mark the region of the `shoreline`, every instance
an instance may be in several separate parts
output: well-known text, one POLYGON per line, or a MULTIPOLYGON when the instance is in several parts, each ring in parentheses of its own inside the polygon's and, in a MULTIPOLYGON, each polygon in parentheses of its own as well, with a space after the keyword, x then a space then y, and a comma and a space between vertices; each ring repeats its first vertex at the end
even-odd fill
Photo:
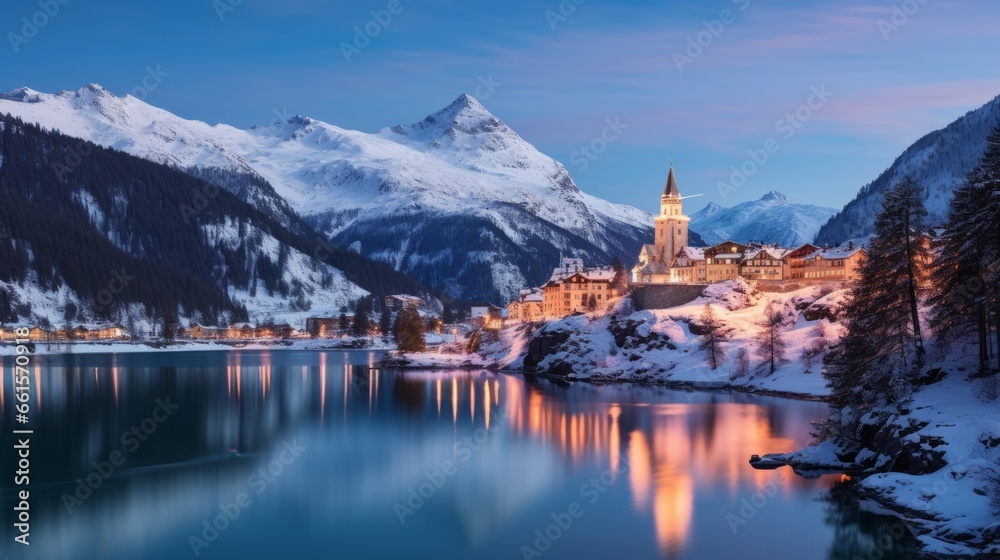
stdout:
MULTIPOLYGON (((147 353, 172 352, 236 351, 244 350, 331 351, 349 351, 353 350, 384 351, 395 350, 395 345, 385 343, 379 338, 368 338, 360 339, 347 338, 343 339, 309 339, 258 341, 205 341, 183 340, 169 342, 97 341, 58 343, 34 342, 34 356, 147 353)), ((17 344, 2 342, 0 346, 0 357, 12 356, 16 355, 17 344)))

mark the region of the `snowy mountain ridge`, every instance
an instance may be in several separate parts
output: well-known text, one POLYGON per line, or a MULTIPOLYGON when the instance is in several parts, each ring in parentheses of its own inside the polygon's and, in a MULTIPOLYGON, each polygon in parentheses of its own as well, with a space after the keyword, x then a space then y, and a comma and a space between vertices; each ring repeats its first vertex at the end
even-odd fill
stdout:
POLYGON ((758 200, 746 202, 727 208, 712 202, 701 210, 691 215, 690 229, 698 232, 708 246, 729 240, 745 243, 749 241, 776 243, 785 247, 796 247, 812 241, 822 224, 836 214, 835 209, 805 204, 798 204, 779 192, 770 191, 758 200))
POLYGON ((978 109, 969 112, 944 128, 925 135, 908 148, 876 179, 861 189, 859 194, 821 228, 816 239, 817 244, 849 241, 866 242, 874 232, 875 218, 881 208, 882 194, 906 176, 911 176, 924 190, 929 225, 942 225, 948 218, 948 208, 955 190, 962 185, 968 173, 976 166, 986 147, 986 138, 1000 122, 1000 95, 978 109))
POLYGON ((615 256, 629 262, 652 235, 652 216, 637 209, 600 200, 581 192, 564 166, 541 153, 469 95, 462 95, 447 107, 414 124, 393 126, 372 134, 349 130, 301 116, 246 130, 184 119, 130 96, 117 97, 95 83, 74 92, 47 94, 24 88, 0 95, 0 112, 182 170, 234 190, 257 207, 279 214, 285 205, 300 214, 309 224, 343 246, 357 247, 364 255, 385 261, 459 297, 501 299, 513 296, 519 288, 539 282, 560 254, 577 256, 605 265, 615 256), (487 272, 493 279, 484 283, 474 275, 487 272), (452 232, 443 240, 442 224, 452 232))

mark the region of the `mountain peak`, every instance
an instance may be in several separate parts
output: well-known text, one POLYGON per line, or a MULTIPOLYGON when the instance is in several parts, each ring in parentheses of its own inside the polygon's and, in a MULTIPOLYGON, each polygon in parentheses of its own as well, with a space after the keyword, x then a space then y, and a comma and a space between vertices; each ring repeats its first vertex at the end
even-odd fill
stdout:
POLYGON ((27 87, 22 87, 0 94, 0 99, 23 102, 36 102, 40 101, 40 92, 31 89, 27 87))
POLYGON ((499 120, 475 98, 467 93, 463 94, 445 108, 428 116, 421 124, 426 123, 436 125, 447 125, 454 126, 474 122, 480 122, 484 120, 499 120))
POLYGON ((776 191, 772 190, 763 196, 760 200, 773 200, 783 202, 793 202, 788 197, 776 191))

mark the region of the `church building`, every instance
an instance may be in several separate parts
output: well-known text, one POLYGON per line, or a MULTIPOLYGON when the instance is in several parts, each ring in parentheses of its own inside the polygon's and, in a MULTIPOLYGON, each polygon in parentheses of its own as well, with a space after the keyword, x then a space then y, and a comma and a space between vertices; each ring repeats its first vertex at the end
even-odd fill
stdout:
POLYGON ((632 271, 632 281, 638 283, 665 283, 679 280, 671 276, 671 267, 684 248, 688 246, 690 218, 683 214, 682 201, 672 164, 671 163, 665 188, 660 203, 660 215, 654 218, 655 236, 654 245, 645 244, 640 253, 638 262, 632 271))

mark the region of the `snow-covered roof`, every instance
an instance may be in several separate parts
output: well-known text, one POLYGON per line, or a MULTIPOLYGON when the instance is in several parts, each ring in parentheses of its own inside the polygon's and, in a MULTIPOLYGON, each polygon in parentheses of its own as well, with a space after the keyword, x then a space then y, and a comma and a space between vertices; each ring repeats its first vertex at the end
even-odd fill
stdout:
POLYGON ((555 269, 548 283, 558 283, 568 279, 576 275, 580 275, 589 281, 612 281, 615 275, 615 271, 609 267, 607 268, 596 268, 576 270, 555 269))
POLYGON ((521 301, 523 303, 536 303, 544 301, 544 294, 537 292, 532 292, 532 293, 522 296, 521 301))
POLYGON ((688 247, 684 247, 681 252, 681 256, 690 260, 696 261, 705 260, 705 248, 688 247))
POLYGON ((860 252, 864 251, 864 248, 860 247, 856 247, 852 249, 837 247, 839 248, 822 249, 811 254, 804 258, 806 260, 810 260, 815 258, 819 258, 828 260, 835 259, 846 259, 851 257, 860 252))
POLYGON ((771 258, 781 260, 788 254, 794 250, 790 249, 775 247, 764 247, 750 250, 745 253, 745 258, 751 260, 757 257, 762 253, 767 253, 771 258))
POLYGON ((718 254, 713 257, 716 259, 739 259, 743 258, 743 254, 739 253, 731 253, 727 254, 718 254))

